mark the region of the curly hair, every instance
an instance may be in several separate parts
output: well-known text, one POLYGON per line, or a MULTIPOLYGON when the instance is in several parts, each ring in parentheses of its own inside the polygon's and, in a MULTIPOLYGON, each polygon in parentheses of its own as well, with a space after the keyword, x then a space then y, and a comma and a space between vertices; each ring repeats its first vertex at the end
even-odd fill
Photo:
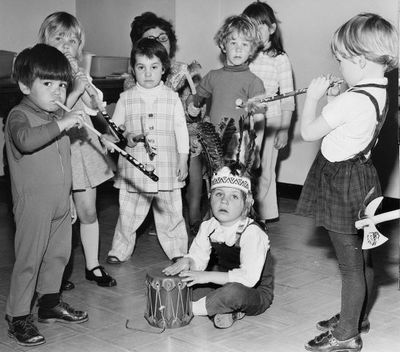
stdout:
POLYGON ((251 19, 245 15, 235 15, 227 18, 222 26, 218 31, 214 38, 216 43, 223 53, 225 53, 225 49, 226 44, 234 32, 244 36, 251 43, 251 47, 249 59, 252 59, 262 44, 258 30, 256 22, 251 19))
POLYGON ((151 12, 144 12, 140 16, 136 16, 131 24, 131 29, 130 36, 132 44, 133 45, 142 38, 143 34, 150 29, 157 28, 157 27, 164 31, 167 35, 169 39, 170 44, 170 48, 169 57, 174 58, 176 52, 177 46, 177 39, 172 24, 168 21, 162 18, 151 12))

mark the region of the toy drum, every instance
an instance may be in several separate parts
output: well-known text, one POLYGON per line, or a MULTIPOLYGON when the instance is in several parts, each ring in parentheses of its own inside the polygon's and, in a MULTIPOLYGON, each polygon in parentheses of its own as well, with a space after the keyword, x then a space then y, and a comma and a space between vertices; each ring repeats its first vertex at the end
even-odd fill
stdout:
POLYGON ((147 273, 146 279, 147 305, 144 317, 151 326, 163 328, 177 328, 187 325, 193 317, 191 306, 191 299, 192 292, 191 288, 187 287, 186 283, 181 281, 181 278, 177 276, 166 276, 159 270, 155 270, 147 273))

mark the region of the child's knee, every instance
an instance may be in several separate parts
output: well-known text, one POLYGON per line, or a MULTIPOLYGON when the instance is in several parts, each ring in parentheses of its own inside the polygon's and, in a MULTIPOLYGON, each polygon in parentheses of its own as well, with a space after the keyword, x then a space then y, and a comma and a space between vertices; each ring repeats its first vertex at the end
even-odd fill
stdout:
POLYGON ((221 290, 221 296, 225 302, 226 303, 233 303, 238 302, 238 299, 246 294, 247 289, 243 284, 237 283, 227 283, 222 287, 218 290, 221 290))

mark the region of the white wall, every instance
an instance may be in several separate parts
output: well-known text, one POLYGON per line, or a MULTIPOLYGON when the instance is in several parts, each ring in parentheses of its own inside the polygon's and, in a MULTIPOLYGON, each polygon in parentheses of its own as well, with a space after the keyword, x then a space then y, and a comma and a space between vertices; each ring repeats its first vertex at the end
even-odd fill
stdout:
MULTIPOLYGON (((293 68, 296 88, 307 87, 312 78, 320 74, 331 73, 339 75, 338 67, 330 52, 329 45, 332 34, 339 26, 351 17, 360 12, 373 12, 378 13, 397 25, 398 21, 397 0, 339 0, 335 1, 319 0, 268 0, 267 2, 274 9, 279 20, 284 42, 284 47, 290 57, 293 68)), ((227 16, 240 13, 253 1, 239 0, 203 0, 199 6, 196 0, 176 0, 176 28, 178 33, 184 33, 181 49, 176 56, 181 60, 190 60, 195 58, 202 64, 204 72, 220 66, 219 51, 212 39, 218 28, 227 16)), ((278 182, 302 185, 317 151, 320 147, 318 142, 311 143, 302 141, 298 129, 298 123, 294 124, 294 134, 289 149, 283 152, 278 175, 278 182)), ((400 198, 398 157, 387 171, 391 176, 385 190, 385 195, 400 198)), ((297 100, 297 113, 301 113, 304 101, 304 95, 298 95, 297 100)), ((390 148, 397 148, 396 143, 391 143, 390 148)), ((388 118, 396 119, 393 115, 388 118)))
POLYGON ((0 0, 0 49, 18 52, 27 47, 34 45, 37 41, 37 35, 41 24, 46 17, 53 12, 58 11, 65 11, 75 15, 76 11, 76 0, 0 0))
MULTIPOLYGON (((131 46, 129 37, 130 25, 134 17, 145 11, 152 11, 174 23, 178 39, 177 60, 187 62, 196 59, 202 65, 204 73, 221 65, 219 58, 220 53, 212 38, 224 19, 229 15, 241 13, 246 6, 253 1, 247 0, 84 0, 0 0, 0 49, 19 51, 36 42, 39 25, 47 15, 54 11, 63 10, 77 15, 85 27, 87 34, 87 50, 99 55, 129 56, 131 46)), ((337 66, 329 51, 329 42, 334 30, 352 16, 360 12, 369 11, 380 14, 394 23, 398 23, 398 16, 397 0, 303 0, 299 1, 287 0, 267 0, 276 12, 279 19, 284 41, 284 46, 292 62, 296 88, 306 87, 312 78, 319 74, 330 73, 339 74, 337 66)), ((299 136, 298 127, 296 122, 290 148, 283 155, 278 176, 280 182, 302 185, 320 144, 303 142, 299 136)), ((398 158, 397 164, 387 170, 391 175, 384 195, 400 198, 398 158)), ((297 111, 301 112, 305 96, 297 96, 297 111)))
POLYGON ((130 32, 130 25, 135 16, 137 16, 147 11, 151 11, 175 23, 175 0, 76 0, 76 7, 77 15, 86 29, 86 50, 98 55, 117 56, 130 56, 131 47, 130 32))

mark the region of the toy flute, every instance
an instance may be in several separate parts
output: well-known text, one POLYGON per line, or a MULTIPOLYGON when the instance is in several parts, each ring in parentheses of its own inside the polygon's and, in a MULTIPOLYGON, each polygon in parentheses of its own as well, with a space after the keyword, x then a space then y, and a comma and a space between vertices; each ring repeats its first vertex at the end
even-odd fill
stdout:
MULTIPOLYGON (((159 180, 159 177, 155 174, 153 169, 149 169, 147 168, 141 163, 131 155, 119 147, 114 143, 108 141, 116 151, 151 179, 156 182, 159 180)), ((103 138, 102 134, 90 125, 86 123, 86 122, 82 120, 83 125, 99 137, 103 138)), ((54 102, 67 112, 71 112, 72 110, 58 101, 54 102)))
MULTIPOLYGON (((105 108, 105 104, 100 100, 97 92, 94 86, 90 84, 85 85, 85 89, 88 94, 96 104, 96 106, 110 127, 112 133, 118 140, 126 145, 127 141, 123 134, 124 130, 118 127, 111 118, 107 112, 105 108)), ((80 70, 77 61, 69 53, 65 53, 65 55, 69 61, 73 72, 75 75, 80 72, 80 70)))
MULTIPOLYGON (((308 88, 303 88, 282 94, 277 94, 272 96, 268 96, 262 95, 249 99, 247 102, 243 102, 240 98, 236 100, 236 108, 244 108, 247 110, 252 107, 258 107, 270 102, 301 94, 307 93, 308 88)), ((341 80, 332 80, 329 86, 329 88, 339 85, 345 81, 340 79, 341 80)))

